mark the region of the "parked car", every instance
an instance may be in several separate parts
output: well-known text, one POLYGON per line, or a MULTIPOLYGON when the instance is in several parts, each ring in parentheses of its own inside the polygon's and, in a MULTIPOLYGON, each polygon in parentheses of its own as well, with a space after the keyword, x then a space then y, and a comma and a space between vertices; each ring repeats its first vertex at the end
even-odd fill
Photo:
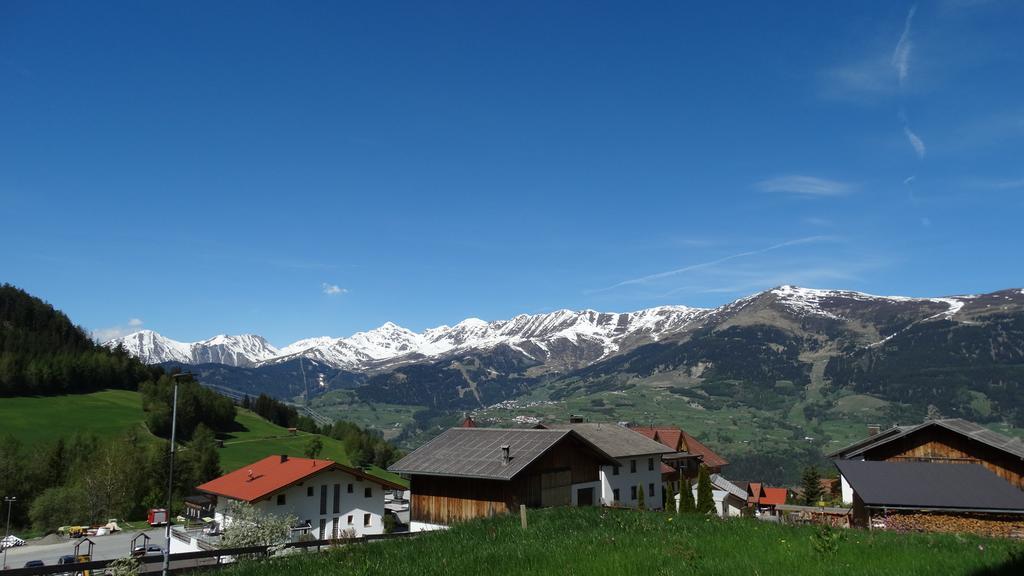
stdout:
POLYGON ((132 551, 132 557, 140 557, 147 556, 145 557, 162 556, 164 551, 161 546, 154 544, 150 544, 148 545, 135 547, 132 551))
POLYGON ((26 562, 24 566, 26 568, 30 568, 41 567, 45 566, 44 562, 40 560, 31 560, 27 562, 26 562))
POLYGON ((74 555, 64 555, 58 558, 57 565, 73 564, 77 562, 74 555))

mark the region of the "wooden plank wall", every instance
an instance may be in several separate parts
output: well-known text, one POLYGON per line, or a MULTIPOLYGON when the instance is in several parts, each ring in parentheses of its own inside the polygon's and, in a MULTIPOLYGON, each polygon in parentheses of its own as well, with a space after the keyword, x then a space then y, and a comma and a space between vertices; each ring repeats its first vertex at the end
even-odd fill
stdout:
POLYGON ((943 428, 930 427, 878 447, 864 454, 867 460, 912 461, 924 461, 955 464, 960 463, 977 463, 1019 488, 1024 489, 1024 461, 1004 452, 943 428))

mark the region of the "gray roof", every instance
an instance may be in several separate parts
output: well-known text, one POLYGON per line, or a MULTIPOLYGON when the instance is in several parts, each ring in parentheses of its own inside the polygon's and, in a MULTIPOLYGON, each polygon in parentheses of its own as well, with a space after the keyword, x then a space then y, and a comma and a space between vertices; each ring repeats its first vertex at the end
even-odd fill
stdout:
POLYGON ((992 511, 1024 513, 1024 492, 978 464, 957 464, 945 463, 836 460, 835 465, 856 493, 867 506, 878 507, 920 509, 945 509, 971 511, 992 511))
POLYGON ((712 485, 737 497, 746 501, 748 495, 745 488, 741 488, 732 482, 726 479, 719 474, 712 474, 710 478, 712 485))
POLYGON ((621 458, 633 456, 674 453, 674 450, 657 441, 652 440, 641 434, 618 424, 610 423, 572 423, 570 424, 543 424, 545 428, 555 430, 572 430, 580 435, 609 455, 615 458, 621 458))
POLYGON ((466 477, 488 479, 509 480, 565 438, 574 438, 596 454, 601 463, 613 464, 612 458, 607 454, 571 430, 471 428, 451 428, 417 449, 389 467, 389 471, 405 474, 466 477), (502 462, 502 445, 510 445, 510 461, 507 465, 502 462))
POLYGON ((1018 438, 1009 437, 963 419, 947 419, 929 420, 919 425, 895 427, 868 439, 874 441, 866 443, 862 442, 854 445, 853 449, 844 449, 832 455, 841 455, 845 458, 852 458, 876 447, 908 435, 929 426, 939 426, 1020 458, 1024 458, 1024 443, 1018 438))

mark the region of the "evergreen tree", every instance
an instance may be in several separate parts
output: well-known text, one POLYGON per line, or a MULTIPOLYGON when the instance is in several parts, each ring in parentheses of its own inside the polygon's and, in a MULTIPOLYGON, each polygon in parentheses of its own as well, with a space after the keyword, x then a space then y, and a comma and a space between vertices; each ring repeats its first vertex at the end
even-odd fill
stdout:
POLYGON ((191 440, 187 445, 188 463, 192 477, 192 485, 196 486, 218 477, 222 474, 217 447, 215 433, 203 424, 198 424, 191 440))
POLYGON ((664 508, 674 513, 678 513, 679 508, 678 503, 676 499, 676 492, 674 486, 670 485, 664 492, 665 496, 665 501, 664 508))
POLYGON ((692 491, 692 486, 689 479, 683 478, 681 482, 680 495, 680 505, 679 509, 680 513, 691 513, 697 510, 692 491))
POLYGON ((696 511, 699 513, 715 513, 715 506, 709 471, 706 466, 701 465, 698 477, 698 493, 696 505, 696 511))
POLYGON ((637 508, 641 510, 646 509, 645 502, 645 497, 643 485, 639 484, 637 487, 638 493, 638 503, 637 508))
POLYGON ((804 505, 812 506, 822 499, 821 478, 819 473, 816 467, 812 465, 805 468, 802 477, 803 501, 804 505))
POLYGON ((305 457, 313 459, 317 459, 322 451, 323 447, 323 444, 319 436, 313 436, 305 448, 305 457))

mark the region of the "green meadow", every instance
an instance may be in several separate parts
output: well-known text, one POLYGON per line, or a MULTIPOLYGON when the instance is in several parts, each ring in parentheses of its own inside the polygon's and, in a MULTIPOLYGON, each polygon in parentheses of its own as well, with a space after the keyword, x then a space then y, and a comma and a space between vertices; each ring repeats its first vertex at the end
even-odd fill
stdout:
POLYGON ((782 526, 751 519, 722 520, 698 515, 674 516, 662 513, 590 508, 530 510, 527 530, 521 529, 518 516, 506 516, 463 524, 448 531, 429 533, 406 539, 377 543, 352 544, 318 554, 312 553, 258 562, 252 561, 226 569, 226 576, 281 576, 294 573, 309 576, 382 575, 395 576, 487 574, 491 576, 518 575, 667 575, 672 574, 794 576, 827 574, 831 575, 900 576, 920 574, 944 575, 1007 575, 1024 573, 1024 543, 953 535, 910 534, 841 530, 824 537, 817 527, 782 526))
MULTIPOLYGON (((68 438, 77 434, 93 434, 102 439, 114 438, 133 428, 139 430, 142 437, 157 441, 145 427, 140 394, 134 391, 107 390, 87 394, 51 396, 13 397, 0 398, 0 437, 12 435, 26 445, 46 444, 62 437, 68 438)), ((225 472, 233 470, 270 455, 282 453, 301 457, 314 436, 319 436, 323 446, 320 457, 351 466, 351 461, 342 442, 328 437, 301 432, 293 434, 286 429, 269 422, 250 411, 239 408, 236 417, 237 429, 219 436, 225 444, 220 450, 220 465, 225 472)), ((368 471, 387 479, 404 483, 398 476, 375 467, 368 471)))

